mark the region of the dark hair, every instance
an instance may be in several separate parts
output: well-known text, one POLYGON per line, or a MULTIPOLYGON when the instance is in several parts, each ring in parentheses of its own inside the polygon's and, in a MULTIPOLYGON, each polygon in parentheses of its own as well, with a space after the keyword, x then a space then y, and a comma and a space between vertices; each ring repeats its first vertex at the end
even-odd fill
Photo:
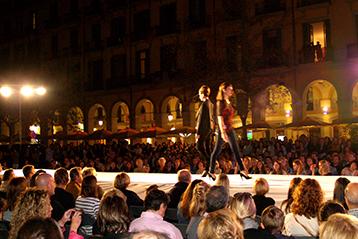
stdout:
POLYGON ((163 203, 166 207, 167 206, 169 202, 169 198, 165 192, 161 190, 157 189, 152 189, 154 190, 150 190, 148 194, 145 198, 144 203, 144 209, 147 210, 154 210, 156 211, 160 209, 160 205, 163 203))
POLYGON ((81 189, 81 193, 80 195, 84 197, 93 197, 97 198, 98 194, 97 189, 97 180, 95 176, 91 175, 84 177, 83 181, 82 182, 81 189))
POLYGON ((24 178, 28 178, 30 174, 31 174, 33 169, 34 169, 34 166, 32 165, 25 165, 22 169, 23 175, 26 177, 24 178))
POLYGON ((208 97, 210 94, 210 88, 206 85, 202 85, 199 90, 200 94, 201 93, 206 97, 208 97))
POLYGON ((286 214, 290 212, 290 207, 293 201, 293 196, 292 196, 295 189, 299 184, 302 180, 302 178, 298 177, 294 177, 290 182, 287 198, 287 199, 282 202, 281 207, 282 209, 286 214))
POLYGON ((207 193, 206 196, 205 202, 206 206, 206 211, 208 212, 212 212, 226 207, 228 203, 229 199, 229 196, 227 191, 224 186, 212 186, 207 193))
POLYGON ((7 208, 11 211, 13 211, 15 207, 15 204, 21 193, 26 190, 27 184, 27 182, 25 178, 23 177, 16 177, 11 179, 7 187, 7 208))
POLYGON ((81 173, 81 168, 79 167, 75 167, 71 168, 69 172, 71 182, 72 181, 73 181, 77 178, 75 177, 79 177, 81 173))
POLYGON ((69 178, 67 170, 65 168, 61 167, 56 170, 54 174, 54 178, 56 185, 65 184, 67 184, 69 180, 69 178))
POLYGON ((230 86, 232 86, 232 84, 228 82, 224 82, 220 84, 216 99, 217 101, 222 100, 224 100, 224 96, 223 91, 224 90, 230 86))
POLYGON ((126 172, 122 172, 116 175, 118 176, 115 177, 114 184, 114 188, 116 188, 120 190, 125 190, 128 186, 130 182, 130 178, 129 178, 128 174, 124 173, 126 172))
POLYGON ((8 181, 10 178, 12 173, 14 173, 14 171, 11 167, 10 169, 6 169, 3 175, 2 180, 3 181, 8 181))
POLYGON ((335 181, 335 185, 333 193, 333 200, 340 203, 344 206, 345 209, 348 209, 348 207, 345 201, 345 190, 347 186, 350 182, 351 181, 344 177, 340 177, 335 181))
POLYGON ((16 238, 19 239, 63 239, 63 236, 58 225, 57 224, 53 219, 49 218, 34 217, 23 224, 20 228, 16 238))
POLYGON ((324 222, 328 220, 329 216, 330 216, 336 213, 340 213, 345 214, 346 212, 344 208, 341 204, 334 201, 329 200, 321 205, 319 209, 318 216, 318 221, 320 222, 324 222))

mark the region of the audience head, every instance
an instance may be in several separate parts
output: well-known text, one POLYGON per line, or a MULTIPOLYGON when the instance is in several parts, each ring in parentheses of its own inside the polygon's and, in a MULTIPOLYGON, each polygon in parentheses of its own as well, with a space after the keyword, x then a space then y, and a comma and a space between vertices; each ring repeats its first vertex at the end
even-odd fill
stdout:
POLYGON ((226 174, 222 173, 220 173, 215 182, 215 185, 218 186, 224 186, 227 190, 227 191, 229 195, 230 183, 229 178, 226 174))
POLYGON ((321 227, 320 228, 320 239, 355 239, 357 238, 358 226, 358 220, 356 217, 349 215, 336 213, 328 218, 327 222, 323 223, 321 227))
POLYGON ((149 210, 157 211, 161 213, 164 218, 165 211, 167 206, 169 202, 169 198, 165 192, 161 190, 157 189, 152 189, 154 190, 149 191, 148 195, 145 197, 144 204, 144 208, 146 211, 149 210))
POLYGON ((67 171, 68 170, 62 167, 60 168, 59 168, 55 171, 54 176, 55 183, 56 185, 60 185, 65 186, 69 181, 69 176, 67 171))
POLYGON ((255 218, 256 214, 256 206, 254 201, 250 193, 244 192, 240 192, 235 194, 233 199, 231 201, 229 206, 234 213, 241 219, 248 218, 255 218))
POLYGON ((50 174, 45 173, 38 175, 36 178, 35 183, 37 187, 48 191, 49 195, 54 195, 55 185, 54 179, 50 174))
POLYGON ((2 181, 4 182, 8 182, 10 180, 15 177, 15 175, 14 170, 10 168, 11 169, 6 169, 2 177, 2 181))
POLYGON ((203 180, 197 179, 195 179, 190 183, 186 189, 183 194, 180 202, 178 206, 181 211, 181 212, 184 217, 188 217, 189 215, 189 211, 190 203, 192 199, 193 193, 193 191, 195 187, 198 183, 203 182, 203 180))
POLYGON ((284 214, 282 210, 275 206, 271 205, 264 209, 261 216, 261 224, 263 225, 264 229, 268 230, 271 234, 275 234, 280 233, 283 228, 285 215, 284 214))
POLYGON ((183 170, 179 170, 177 173, 178 177, 178 181, 180 182, 184 182, 189 184, 191 181, 191 175, 190 171, 186 169, 181 169, 183 170))
POLYGON ((343 177, 339 177, 335 182, 335 185, 333 193, 333 200, 334 200, 340 203, 347 209, 348 209, 346 204, 345 201, 345 190, 347 186, 350 182, 347 178, 343 177))
POLYGON ((53 219, 49 218, 37 217, 35 217, 30 219, 22 225, 18 232, 17 239, 62 239, 64 238, 60 229, 58 225, 53 219))
POLYGON ((224 208, 228 205, 229 200, 229 196, 227 190, 222 186, 211 186, 209 190, 206 195, 205 203, 207 212, 211 212, 224 208))
POLYGON ((226 208, 226 209, 217 210, 217 211, 209 213, 200 223, 197 230, 197 234, 199 239, 244 239, 243 228, 239 218, 230 210, 226 208))
POLYGON ((344 208, 341 204, 334 201, 328 201, 326 202, 325 202, 320 206, 318 214, 318 219, 319 223, 321 223, 327 221, 329 217, 330 216, 334 214, 339 213, 345 214, 346 212, 344 208))
POLYGON ((258 178, 258 180, 257 178, 254 184, 254 188, 253 188, 256 195, 260 196, 264 196, 267 192, 268 194, 269 189, 269 185, 266 179, 262 178, 258 178))
POLYGON ((147 196, 149 192, 154 189, 159 189, 158 185, 156 184, 152 184, 154 185, 150 185, 146 190, 146 194, 147 196))
POLYGON ((12 217, 10 224, 11 229, 9 234, 11 238, 16 238, 19 228, 28 220, 33 217, 37 216, 47 218, 51 217, 51 213, 52 209, 48 192, 44 190, 33 188, 28 188, 24 193, 20 195, 13 212, 12 217))
POLYGON ((151 231, 143 231, 139 232, 135 232, 130 238, 133 239, 170 239, 167 235, 159 232, 151 231))
POLYGON ((114 189, 105 193, 101 201, 99 210, 97 218, 97 224, 99 229, 101 233, 123 233, 128 231, 130 220, 129 221, 128 208, 126 202, 123 198, 123 193, 116 189, 114 189))
POLYGON ((307 178, 300 183, 297 187, 293 193, 293 201, 291 207, 291 213, 298 215, 303 215, 308 218, 312 218, 317 217, 319 207, 323 201, 323 192, 318 182, 314 179, 307 178))
POLYGON ((97 173, 95 168, 91 167, 84 167, 82 170, 82 176, 83 178, 90 175, 97 176, 97 173))
POLYGON ((204 182, 200 182, 200 183, 196 185, 193 192, 193 196, 190 204, 189 211, 189 218, 193 217, 194 216, 202 216, 205 212, 206 211, 205 202, 206 194, 209 189, 210 186, 206 183, 204 182))
POLYGON ((69 172, 70 180, 79 184, 81 184, 83 179, 81 172, 81 168, 79 167, 75 167, 71 168, 69 172))
POLYGON ((121 190, 124 190, 129 186, 130 182, 130 177, 124 172, 122 172, 116 175, 118 176, 115 177, 114 184, 114 188, 121 190))
POLYGON ((27 180, 23 177, 16 177, 11 179, 7 187, 7 208, 11 211, 13 211, 15 207, 16 202, 20 194, 26 190, 27 186, 27 180))
POLYGON ((97 180, 95 176, 91 175, 84 177, 82 182, 81 189, 81 194, 79 194, 83 197, 93 197, 97 198, 98 196, 97 184, 97 180))
POLYGON ((28 181, 35 173, 35 169, 33 165, 27 165, 23 166, 22 171, 24 176, 28 181))
POLYGON ((30 180, 30 185, 28 186, 32 187, 35 187, 36 185, 36 180, 37 176, 41 174, 46 173, 46 171, 42 169, 40 169, 36 171, 34 175, 33 174, 30 180))
POLYGON ((345 191, 345 200, 349 209, 351 209, 358 208, 358 183, 349 183, 346 188, 345 191))

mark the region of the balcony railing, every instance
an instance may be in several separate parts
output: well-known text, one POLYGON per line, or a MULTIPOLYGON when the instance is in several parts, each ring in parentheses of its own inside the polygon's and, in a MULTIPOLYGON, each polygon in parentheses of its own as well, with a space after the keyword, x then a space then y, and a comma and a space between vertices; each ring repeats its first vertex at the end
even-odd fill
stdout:
POLYGON ((286 7, 285 2, 278 1, 270 4, 256 4, 255 9, 255 14, 258 15, 268 14, 277 12, 281 11, 285 11, 286 7))
POLYGON ((297 4, 298 7, 304 7, 317 4, 327 3, 331 3, 331 0, 299 0, 297 4))
POLYGON ((303 47, 299 55, 300 59, 300 63, 304 64, 309 63, 315 63, 326 62, 332 60, 333 56, 333 50, 332 48, 324 47, 317 47, 317 45, 312 45, 304 47, 303 47))

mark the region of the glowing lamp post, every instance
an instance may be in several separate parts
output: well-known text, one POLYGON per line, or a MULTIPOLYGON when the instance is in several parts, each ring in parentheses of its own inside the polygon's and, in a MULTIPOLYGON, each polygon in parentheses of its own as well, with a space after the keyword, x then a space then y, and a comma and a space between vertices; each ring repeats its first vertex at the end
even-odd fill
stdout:
POLYGON ((4 86, 0 87, 0 93, 3 97, 8 98, 12 96, 12 95, 16 95, 18 97, 19 113, 19 136, 20 146, 22 143, 22 117, 21 98, 23 97, 28 98, 34 96, 34 95, 41 96, 45 95, 47 90, 43 87, 41 86, 37 87, 33 87, 29 85, 20 86, 16 85, 14 86, 4 86))

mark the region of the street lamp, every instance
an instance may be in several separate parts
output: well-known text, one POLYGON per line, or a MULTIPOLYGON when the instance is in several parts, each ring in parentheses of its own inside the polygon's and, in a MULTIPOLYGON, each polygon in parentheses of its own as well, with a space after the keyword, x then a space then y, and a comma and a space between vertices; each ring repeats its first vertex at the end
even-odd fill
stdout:
POLYGON ((0 87, 0 93, 3 97, 8 98, 12 96, 13 94, 17 95, 18 99, 19 111, 19 135, 20 147, 22 143, 22 117, 21 98, 23 97, 27 98, 32 96, 35 95, 42 96, 46 94, 47 90, 42 86, 35 87, 28 85, 21 86, 17 85, 10 86, 6 85, 0 87))

